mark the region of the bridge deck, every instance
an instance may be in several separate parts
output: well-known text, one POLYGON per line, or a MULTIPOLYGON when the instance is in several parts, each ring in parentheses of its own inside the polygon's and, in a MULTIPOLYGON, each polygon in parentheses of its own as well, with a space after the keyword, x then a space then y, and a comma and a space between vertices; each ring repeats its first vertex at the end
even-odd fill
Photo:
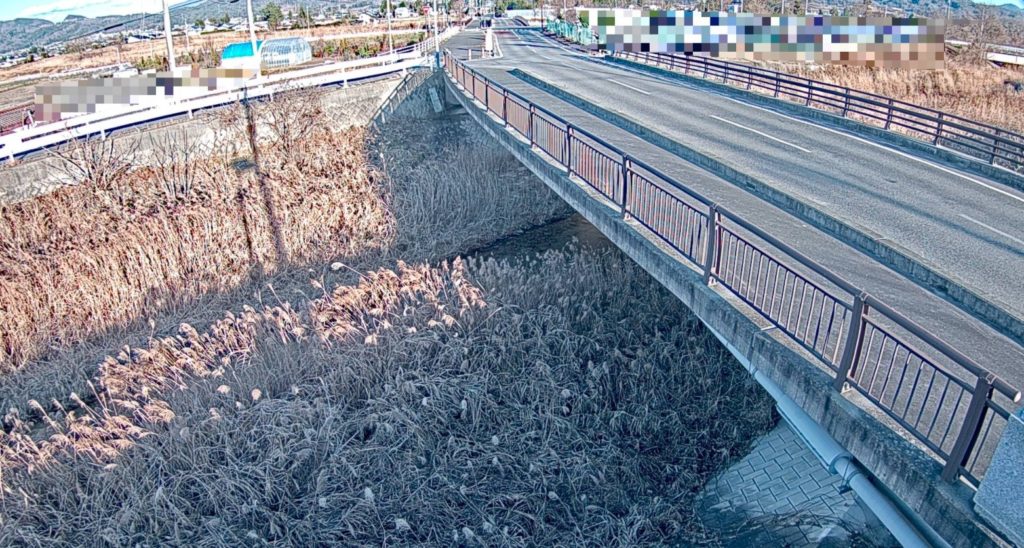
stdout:
MULTIPOLYGON (((612 74, 618 82, 638 87, 650 84, 629 79, 634 75, 617 73, 618 69, 590 63, 574 52, 563 50, 547 41, 536 43, 534 39, 502 36, 503 58, 473 62, 474 66, 488 77, 539 105, 554 111, 573 124, 593 132, 612 144, 693 188, 705 196, 750 220, 811 258, 838 273, 856 285, 885 301, 929 330, 936 333, 980 363, 1016 386, 1024 386, 1024 353, 1018 345, 971 315, 868 256, 805 223, 745 190, 621 129, 543 91, 508 73, 515 68, 524 69, 552 83, 565 84, 555 69, 562 63, 584 64, 592 82, 612 74), (548 63, 541 55, 558 60, 548 63), (539 65, 547 65, 546 70, 536 70, 539 65)), ((756 165, 761 149, 768 155, 784 154, 789 147, 754 134, 756 142, 737 145, 741 152, 734 153, 731 146, 715 141, 693 144, 699 147, 719 150, 731 157, 739 153, 756 165), (743 151, 744 146, 756 147, 759 151, 743 151)), ((666 84, 661 99, 654 99, 613 83, 602 82, 594 87, 594 98, 632 116, 635 112, 614 93, 602 101, 598 94, 622 89, 651 103, 670 101, 675 104, 672 84, 666 84)), ((804 177, 805 184, 834 187, 843 186, 841 182, 821 185, 821 181, 837 181, 820 170, 844 171, 844 162, 828 167, 823 163, 804 177)), ((450 45, 452 52, 465 57, 465 47, 479 48, 478 35, 467 34, 457 37, 450 45)), ((858 206, 830 202, 835 207, 855 213, 858 206)), ((1011 274, 1002 276, 1021 284, 1023 277, 1011 274)), ((915 238, 913 234, 905 234, 899 241, 915 238)), ((917 183, 910 179, 902 185, 910 187, 917 183)), ((862 182, 849 184, 859 188, 868 186, 862 182)), ((705 94, 701 91, 688 91, 693 95, 705 94)), ((769 167, 775 165, 770 159, 764 161, 769 167)), ((732 126, 717 122, 719 128, 732 126)), ((719 104, 726 99, 716 98, 719 104)))

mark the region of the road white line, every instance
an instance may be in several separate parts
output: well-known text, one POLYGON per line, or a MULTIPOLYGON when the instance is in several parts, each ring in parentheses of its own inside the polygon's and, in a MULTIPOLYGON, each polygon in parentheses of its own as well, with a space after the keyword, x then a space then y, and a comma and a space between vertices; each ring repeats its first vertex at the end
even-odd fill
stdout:
POLYGON ((964 214, 959 214, 959 216, 965 219, 989 230, 995 233, 1013 241, 1023 246, 1024 246, 1024 241, 993 227, 964 214))
POLYGON ((632 86, 618 81, 613 79, 608 79, 609 82, 613 83, 632 90, 646 95, 650 95, 652 93, 632 86))
POLYGON ((777 142, 807 153, 811 153, 812 151, 797 145, 743 125, 714 115, 708 115, 710 117, 725 123, 741 128, 777 142))
POLYGON ((849 133, 820 125, 784 114, 769 108, 762 107, 722 95, 722 96, 741 104, 777 115, 781 117, 852 139, 876 147, 937 169, 998 193, 1018 201, 1024 204, 1024 197, 963 174, 940 165, 876 142, 853 135, 849 133))

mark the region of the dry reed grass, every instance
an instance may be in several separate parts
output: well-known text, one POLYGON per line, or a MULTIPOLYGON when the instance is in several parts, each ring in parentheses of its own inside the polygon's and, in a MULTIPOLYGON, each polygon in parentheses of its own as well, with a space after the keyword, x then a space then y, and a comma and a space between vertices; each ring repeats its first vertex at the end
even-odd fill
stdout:
MULTIPOLYGON (((202 328, 218 320, 223 311, 242 312, 243 305, 290 300, 300 309, 306 306, 310 278, 324 278, 331 284, 352 279, 350 269, 332 270, 327 265, 338 260, 359 269, 375 268, 402 259, 410 261, 434 260, 465 252, 506 235, 566 215, 570 209, 495 143, 472 137, 466 121, 405 119, 369 136, 357 129, 314 142, 313 154, 288 161, 325 162, 324 171, 334 162, 352 162, 359 170, 376 171, 375 177, 343 170, 336 184, 364 185, 355 199, 382 202, 394 219, 385 245, 354 241, 346 244, 357 253, 336 255, 331 252, 346 253, 344 234, 337 234, 339 241, 307 242, 322 246, 323 254, 268 272, 266 276, 252 281, 244 272, 218 270, 210 291, 179 292, 160 302, 125 303, 120 300, 127 290, 100 291, 104 283, 90 279, 98 273, 87 269, 73 272, 64 284, 80 283, 79 294, 94 288, 95 309, 123 310, 124 320, 101 330, 98 325, 73 323, 74 317, 54 317, 50 320, 66 334, 79 333, 82 338, 46 341, 43 325, 32 328, 39 339, 38 356, 5 373, 0 388, 0 410, 17 409, 25 419, 41 417, 26 404, 33 397, 50 409, 52 400, 67 404, 68 393, 90 394, 87 384, 106 355, 120 347, 145 345, 151 337, 174 333, 182 322, 202 328), (460 219, 430 212, 460 211, 460 219), (369 166, 366 157, 370 148, 377 168, 369 166), (467 169, 443 171, 449 165, 464 165, 467 169)), ((61 255, 60 245, 100 254, 106 250, 91 243, 69 245, 77 235, 87 235, 93 225, 116 228, 108 233, 131 233, 137 219, 147 217, 119 207, 114 193, 84 186, 22 204, 20 228, 35 227, 36 233, 22 234, 21 247, 40 250, 37 258, 29 255, 30 265, 46 264, 46 257, 61 255)), ((208 192, 209 181, 218 181, 214 188, 223 201, 224 223, 231 223, 230 190, 240 176, 212 162, 200 159, 198 173, 216 169, 195 191, 208 192)), ((168 196, 162 176, 156 178, 138 207, 172 217, 195 206, 196 195, 163 212, 168 196)), ((314 216, 295 215, 288 232, 313 224, 337 204, 324 203, 333 197, 312 195, 314 216)), ((188 241, 226 241, 228 237, 207 233, 222 225, 193 223, 188 241)), ((184 272, 174 287, 196 286, 209 271, 204 268, 184 272)), ((27 309, 43 297, 17 294, 11 308, 27 309)), ((222 115, 225 135, 244 131, 231 113, 222 115)), ((273 257, 269 227, 262 223, 262 257, 273 257)), ((137 237, 139 247, 149 256, 167 252, 137 237)), ((285 181, 280 190, 316 187, 301 181, 285 181)), ((246 202, 252 219, 262 212, 254 199, 246 202)), ((240 269, 252 261, 245 253, 233 263, 240 269)), ((379 235, 370 224, 364 237, 379 235)), ((295 166, 285 167, 285 174, 295 174, 295 166)), ((66 303, 77 298, 73 294, 64 296, 66 303)), ((244 239, 230 243, 245 247, 244 239)))
MULTIPOLYGON (((0 209, 0 300, 5 311, 0 320, 0 368, 7 372, 38 356, 44 348, 61 347, 168 307, 179 306, 205 293, 229 290, 248 280, 256 272, 271 272, 277 269, 269 221, 251 173, 237 174, 217 159, 208 159, 187 195, 166 193, 162 179, 147 168, 110 185, 79 184, 42 197, 0 209)), ((362 129, 341 132, 319 131, 299 161, 270 152, 264 161, 283 230, 282 236, 290 257, 297 262, 326 259, 383 247, 393 236, 393 222, 378 176, 364 158, 362 129)))
POLYGON ((1007 80, 1024 81, 1024 74, 1020 70, 1004 69, 970 64, 951 60, 944 71, 921 71, 897 69, 870 69, 863 67, 828 65, 811 69, 804 66, 786 66, 785 70, 796 75, 885 96, 954 114, 973 120, 1024 133, 1024 93, 1016 92, 1003 83, 1007 80))
POLYGON ((178 334, 106 361, 94 383, 98 403, 47 415, 47 435, 27 435, 17 416, 6 417, 13 430, 3 437, 3 516, 0 525, 1 543, 222 545, 240 544, 627 545, 711 540, 693 514, 692 501, 704 481, 772 423, 770 401, 683 305, 619 252, 566 252, 511 263, 491 261, 383 269, 326 293, 303 313, 284 305, 227 316, 203 334, 185 325, 178 334))

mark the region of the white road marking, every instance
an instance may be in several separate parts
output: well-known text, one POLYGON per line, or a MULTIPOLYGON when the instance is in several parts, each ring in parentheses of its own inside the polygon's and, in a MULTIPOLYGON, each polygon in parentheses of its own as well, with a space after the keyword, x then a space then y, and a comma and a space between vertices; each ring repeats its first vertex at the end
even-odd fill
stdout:
POLYGON ((777 142, 807 153, 811 153, 812 151, 792 143, 783 140, 746 126, 740 124, 714 115, 710 115, 708 116, 725 123, 741 128, 777 142))
POLYGON ((991 226, 977 220, 967 215, 963 214, 959 214, 959 216, 965 219, 989 230, 1004 237, 1024 246, 1024 241, 991 226))
POLYGON ((739 104, 773 114, 777 116, 836 134, 894 153, 903 157, 932 167, 1003 195, 1024 204, 1024 196, 1019 195, 935 163, 895 149, 883 144, 859 137, 855 135, 781 113, 773 109, 759 106, 717 91, 710 91, 688 83, 684 83, 655 75, 627 67, 615 67, 623 72, 634 74, 651 79, 662 84, 675 87, 682 87, 694 91, 713 94, 739 104))
POLYGON ((650 95, 650 92, 640 89, 613 79, 608 79, 609 82, 613 83, 632 90, 646 95, 650 95))
POLYGON ((750 104, 727 96, 727 98, 741 104, 767 112, 772 113, 784 118, 850 138, 869 145, 873 146, 929 166, 981 186, 1018 201, 1024 204, 1024 197, 963 174, 943 166, 895 149, 885 145, 838 130, 820 125, 784 114, 771 109, 750 104))

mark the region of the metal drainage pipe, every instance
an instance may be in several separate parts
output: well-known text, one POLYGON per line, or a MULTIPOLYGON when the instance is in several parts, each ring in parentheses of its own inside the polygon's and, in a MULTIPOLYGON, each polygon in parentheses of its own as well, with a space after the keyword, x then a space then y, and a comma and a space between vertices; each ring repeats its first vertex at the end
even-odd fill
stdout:
POLYGON ((869 509, 893 535, 903 547, 950 547, 949 543, 944 540, 919 516, 910 509, 899 505, 873 483, 870 476, 853 457, 798 405, 768 376, 751 364, 749 360, 715 330, 708 328, 752 375, 757 382, 769 393, 776 402, 777 408, 784 419, 831 473, 839 475, 845 484, 855 492, 869 509))

